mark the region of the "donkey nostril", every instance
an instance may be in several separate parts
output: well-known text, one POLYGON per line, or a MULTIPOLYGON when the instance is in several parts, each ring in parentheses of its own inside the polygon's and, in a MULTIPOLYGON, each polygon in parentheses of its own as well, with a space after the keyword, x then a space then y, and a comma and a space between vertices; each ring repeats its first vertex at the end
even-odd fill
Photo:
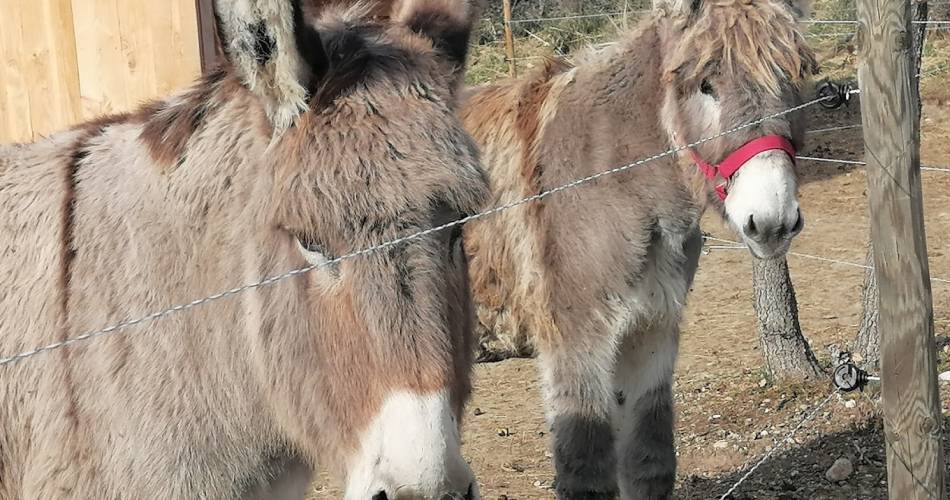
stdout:
POLYGON ((804 219, 801 214, 800 209, 797 210, 797 215, 795 223, 791 229, 789 234, 793 236, 801 232, 803 228, 804 223, 804 219))
POLYGON ((384 491, 380 491, 372 497, 372 500, 388 500, 388 496, 386 492, 384 491))
POLYGON ((745 225, 744 230, 745 234, 751 238, 755 238, 758 234, 758 229, 754 221, 753 215, 749 215, 748 221, 745 225))

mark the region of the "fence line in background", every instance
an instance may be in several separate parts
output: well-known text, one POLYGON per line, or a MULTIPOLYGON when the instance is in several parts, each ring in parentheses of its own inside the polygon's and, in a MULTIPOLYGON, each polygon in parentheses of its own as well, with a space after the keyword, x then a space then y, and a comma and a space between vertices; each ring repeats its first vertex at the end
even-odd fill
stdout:
POLYGON ((855 124, 853 125, 849 125, 839 126, 817 129, 808 130, 804 133, 808 134, 812 134, 819 133, 836 131, 852 129, 856 128, 860 128, 863 126, 860 124, 855 124))
MULTIPOLYGON (((653 11, 650 9, 640 9, 624 12, 613 12, 584 14, 560 16, 513 19, 509 22, 512 24, 517 24, 541 22, 547 22, 573 20, 623 16, 633 14, 648 13, 653 11)), ((801 21, 806 24, 825 25, 855 25, 859 22, 855 20, 833 19, 810 19, 801 21)), ((950 19, 943 19, 939 20, 912 21, 912 24, 941 25, 950 25, 950 19)))
POLYGON ((639 10, 624 12, 597 13, 591 14, 573 15, 553 17, 544 17, 521 19, 514 19, 509 22, 512 24, 516 24, 536 22, 544 22, 581 19, 622 16, 626 14, 651 12, 648 8, 647 9, 639 10))
MULTIPOLYGON (((862 166, 866 166, 867 162, 856 160, 848 160, 828 158, 808 156, 799 155, 795 158, 803 160, 821 162, 846 164, 862 166)), ((950 167, 936 166, 921 165, 920 170, 946 173, 950 173, 950 167)))
MULTIPOLYGON (((864 269, 874 269, 868 265, 826 257, 790 251, 786 254, 800 258, 819 261, 832 264, 837 264, 864 269)), ((714 241, 720 243, 732 245, 746 249, 746 245, 740 242, 705 235, 704 239, 708 241, 714 241)), ((942 278, 932 277, 929 279, 933 282, 944 284, 950 284, 950 279, 942 278)))

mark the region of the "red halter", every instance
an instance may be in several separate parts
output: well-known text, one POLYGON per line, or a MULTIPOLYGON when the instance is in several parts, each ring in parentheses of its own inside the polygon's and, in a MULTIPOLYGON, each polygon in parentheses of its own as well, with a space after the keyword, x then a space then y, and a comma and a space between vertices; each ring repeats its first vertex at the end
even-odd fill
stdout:
MULTIPOLYGON (((755 139, 745 144, 733 152, 718 165, 713 165, 704 161, 694 149, 690 148, 689 152, 695 164, 709 180, 715 181, 718 176, 727 181, 747 162, 760 153, 773 150, 781 150, 787 153, 793 163, 797 152, 791 142, 785 137, 778 135, 767 135, 755 139)), ((726 190, 726 181, 714 187, 720 199, 724 201, 727 195, 726 190)))

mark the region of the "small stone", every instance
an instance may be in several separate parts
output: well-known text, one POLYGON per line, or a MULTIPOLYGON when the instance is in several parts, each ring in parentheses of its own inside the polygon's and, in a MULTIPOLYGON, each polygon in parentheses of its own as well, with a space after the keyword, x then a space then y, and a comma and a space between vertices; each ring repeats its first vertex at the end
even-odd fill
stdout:
POLYGON ((769 432, 767 430, 763 430, 756 433, 756 434, 754 439, 758 440, 768 436, 769 432))
POLYGON ((544 481, 538 480, 534 482, 533 485, 538 488, 543 488, 545 485, 544 481))
POLYGON ((506 463, 501 466, 502 470, 508 472, 523 473, 525 469, 521 464, 515 463, 506 463))
POLYGON ((950 371, 946 371, 948 372, 944 372, 940 373, 938 377, 941 382, 950 382, 950 371))
POLYGON ((945 353, 950 353, 950 344, 947 344, 943 346, 942 351, 945 353))
POLYGON ((499 496, 497 500, 509 500, 508 496, 503 494, 499 496))
POLYGON ((510 429, 506 428, 500 428, 496 430, 498 436, 505 437, 507 437, 511 435, 510 429))
POLYGON ((729 445, 728 441, 722 440, 721 440, 714 443, 713 447, 717 449, 724 449, 728 447, 729 445))
POLYGON ((834 482, 843 481, 849 478, 852 474, 854 470, 851 461, 846 458, 839 458, 834 463, 827 471, 825 475, 828 480, 834 482))
POLYGON ((709 417, 710 420, 717 420, 721 418, 721 415, 717 414, 714 414, 709 417))
POLYGON ((475 408, 473 412, 474 416, 479 416, 484 414, 485 413, 482 409, 478 408, 475 408))
POLYGON ((758 382, 758 386, 761 388, 765 388, 766 387, 768 383, 766 379, 764 378, 763 378, 758 382))
POLYGON ((856 401, 852 399, 850 400, 846 400, 843 405, 847 408, 852 409, 856 407, 856 401))

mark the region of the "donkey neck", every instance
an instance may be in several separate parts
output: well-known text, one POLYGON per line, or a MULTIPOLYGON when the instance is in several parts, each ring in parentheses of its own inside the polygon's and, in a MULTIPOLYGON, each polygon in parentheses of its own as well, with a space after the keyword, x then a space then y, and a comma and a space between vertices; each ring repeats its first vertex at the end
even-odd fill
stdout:
POLYGON ((668 148, 669 140, 660 122, 660 113, 664 91, 661 81, 662 57, 660 53, 662 40, 655 23, 645 21, 623 36, 618 41, 604 49, 591 51, 578 57, 576 81, 580 93, 584 95, 592 114, 609 123, 609 133, 616 138, 614 145, 620 161, 634 161, 646 153, 651 154, 668 148))
MULTIPOLYGON (((598 132, 608 134, 610 141, 599 141, 598 146, 611 149, 604 159, 612 166, 624 165, 670 149, 673 145, 661 118, 666 86, 662 80, 663 54, 667 44, 665 33, 667 25, 661 18, 650 18, 642 22, 613 45, 599 51, 580 55, 576 71, 576 99, 583 101, 590 120, 598 132)), ((692 185, 692 171, 683 169, 674 156, 656 159, 635 170, 639 185, 646 184, 648 189, 657 193, 666 193, 676 200, 701 209, 705 206, 704 195, 692 185)))

